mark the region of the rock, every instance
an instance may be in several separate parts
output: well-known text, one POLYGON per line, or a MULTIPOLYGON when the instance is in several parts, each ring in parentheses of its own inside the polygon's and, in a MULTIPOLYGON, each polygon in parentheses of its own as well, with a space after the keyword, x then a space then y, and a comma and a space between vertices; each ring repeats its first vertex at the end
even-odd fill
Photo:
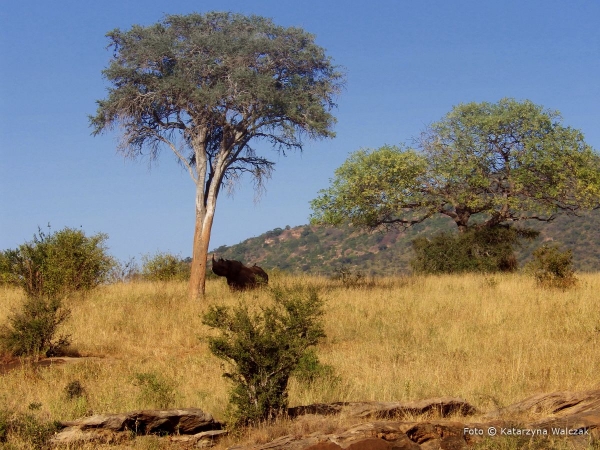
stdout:
POLYGON ((78 428, 83 431, 90 429, 100 429, 110 430, 116 432, 125 430, 125 422, 127 418, 127 414, 112 414, 110 415, 96 415, 80 419, 74 421, 62 422, 61 426, 65 427, 78 428))
POLYGON ((476 408, 460 398, 441 397, 410 402, 340 402, 325 404, 316 404, 304 406, 299 406, 288 409, 288 415, 292 418, 305 414, 315 414, 324 415, 343 414, 350 417, 371 418, 385 419, 428 414, 432 414, 442 417, 459 414, 465 416, 472 415, 477 412, 476 408))
POLYGON ((392 450, 392 445, 386 441, 381 439, 373 438, 366 438, 353 443, 344 448, 347 450, 392 450))
POLYGON ((222 428, 222 424, 214 420, 211 415, 196 408, 189 409, 151 410, 135 411, 123 414, 97 415, 76 420, 62 423, 62 427, 76 427, 82 430, 103 428, 116 432, 130 430, 138 434, 169 434, 173 433, 186 434, 194 434, 202 431, 213 430, 218 430, 222 428))
POLYGON ((513 417, 521 415, 526 415, 530 416, 537 415, 539 416, 552 414, 561 416, 569 414, 575 414, 587 411, 596 410, 600 410, 600 389, 578 392, 558 392, 534 395, 522 401, 501 409, 486 414, 483 418, 513 417))
POLYGON ((209 448, 216 444, 217 439, 228 433, 224 430, 211 430, 202 432, 192 435, 182 435, 174 436, 170 437, 170 441, 174 442, 183 443, 193 446, 197 448, 209 448))
POLYGON ((77 442, 118 442, 130 435, 124 431, 130 431, 136 434, 167 434, 190 435, 195 436, 190 440, 196 443, 203 441, 212 441, 226 432, 213 432, 223 428, 221 423, 217 421, 209 414, 196 408, 188 409, 156 410, 145 410, 119 414, 98 415, 61 423, 63 429, 53 437, 52 443, 71 444, 77 442))
POLYGON ((222 429, 222 424, 214 420, 213 416, 198 409, 174 409, 172 410, 152 410, 136 411, 128 414, 125 424, 127 428, 132 430, 139 434, 194 434, 204 431, 222 429))
POLYGON ((410 440, 418 444, 422 450, 431 449, 460 450, 468 448, 467 442, 465 438, 464 429, 464 424, 453 422, 444 423, 438 422, 427 422, 417 424, 408 430, 406 434, 410 440))
POLYGON ((322 443, 315 444, 310 446, 305 449, 307 450, 340 450, 341 448, 340 446, 332 442, 320 442, 322 443))

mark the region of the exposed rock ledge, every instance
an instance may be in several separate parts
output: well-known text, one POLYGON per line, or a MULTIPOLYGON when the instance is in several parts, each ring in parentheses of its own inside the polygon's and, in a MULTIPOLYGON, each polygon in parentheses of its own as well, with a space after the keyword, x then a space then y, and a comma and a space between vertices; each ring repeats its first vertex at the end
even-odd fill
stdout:
MULTIPOLYGON (((536 395, 508 407, 482 415, 476 420, 458 421, 458 417, 476 414, 476 409, 465 401, 454 398, 440 398, 411 402, 343 402, 313 405, 290 408, 289 414, 292 418, 304 414, 326 415, 337 414, 366 419, 380 419, 358 425, 336 434, 319 434, 284 436, 266 444, 233 446, 230 450, 426 450, 440 449, 451 450, 467 449, 477 441, 493 435, 493 429, 498 437, 507 434, 529 436, 524 433, 534 433, 556 439, 568 438, 574 448, 586 448, 590 442, 600 441, 600 389, 578 393, 564 392, 536 395), (431 413, 437 419, 424 422, 406 421, 407 418, 431 413), (452 414, 453 420, 442 420, 452 414), (519 420, 527 416, 528 421, 519 420)), ((211 415, 197 409, 183 409, 160 411, 135 411, 130 413, 94 416, 62 424, 64 429, 54 437, 53 443, 58 445, 84 441, 118 442, 130 438, 131 433, 169 435, 169 439, 199 448, 210 447, 224 432, 222 424, 214 420, 211 415)))
POLYGON ((178 435, 173 438, 182 441, 190 441, 195 443, 204 442, 210 443, 220 435, 225 434, 222 424, 214 419, 211 415, 199 409, 193 408, 189 409, 155 410, 145 410, 119 414, 96 415, 73 421, 61 423, 63 429, 53 437, 52 443, 56 445, 61 444, 71 444, 75 442, 95 442, 114 443, 129 439, 132 433, 139 434, 178 435))

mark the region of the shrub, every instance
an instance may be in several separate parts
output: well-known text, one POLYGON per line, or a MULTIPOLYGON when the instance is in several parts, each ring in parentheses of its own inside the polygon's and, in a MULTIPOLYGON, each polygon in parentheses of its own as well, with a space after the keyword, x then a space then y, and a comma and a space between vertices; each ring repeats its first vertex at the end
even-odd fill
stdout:
POLYGON ((302 384, 313 384, 316 380, 326 378, 333 379, 335 378, 334 369, 331 365, 321 363, 316 353, 312 347, 306 351, 302 356, 293 372, 293 376, 302 384))
POLYGON ((165 409, 171 407, 175 404, 176 396, 175 385, 173 382, 162 375, 154 373, 136 373, 134 383, 135 385, 140 387, 140 401, 145 405, 165 409))
POLYGON ((85 390, 78 379, 70 382, 65 386, 64 390, 66 397, 70 400, 82 397, 85 394, 85 390))
POLYGON ((28 413, 12 413, 3 409, 0 413, 0 443, 14 442, 20 444, 14 447, 10 446, 6 446, 6 448, 22 448, 24 444, 28 448, 43 449, 51 449, 50 439, 60 427, 58 422, 41 422, 35 415, 28 413))
POLYGON ((9 325, 0 326, 0 346, 13 356, 32 356, 36 358, 43 356, 47 357, 60 355, 70 343, 70 337, 62 335, 56 339, 58 328, 70 315, 70 311, 62 307, 61 301, 57 299, 47 300, 41 297, 28 297, 23 305, 21 312, 13 313, 8 319, 9 325))
POLYGON ((5 285, 17 285, 19 281, 17 275, 13 272, 12 267, 13 261, 15 257, 15 251, 13 250, 0 251, 0 286, 5 285))
POLYGON ((108 283, 122 283, 134 281, 140 277, 140 269, 137 262, 133 256, 126 261, 116 261, 110 271, 108 277, 108 283))
POLYGON ((554 287, 564 289, 571 287, 577 284, 577 279, 574 274, 573 265, 573 256, 571 250, 562 251, 556 246, 544 245, 533 252, 534 259, 527 267, 528 271, 532 273, 539 284, 545 287, 554 287))
POLYGON ((368 288, 372 288, 376 285, 373 279, 367 279, 364 274, 364 273, 360 271, 356 271, 345 265, 342 265, 340 268, 336 269, 334 274, 331 278, 332 280, 341 282, 341 285, 347 289, 368 288))
POLYGON ((514 252, 514 247, 521 244, 523 239, 531 240, 538 236, 539 232, 529 229, 499 226, 492 228, 473 228, 461 234, 439 233, 431 238, 419 237, 413 241, 414 258, 410 263, 413 270, 418 273, 434 274, 442 273, 483 272, 511 272, 517 270, 517 262, 514 252))
POLYGON ((232 310, 221 306, 211 306, 203 318, 203 323, 220 331, 220 336, 209 338, 209 348, 215 356, 231 363, 232 371, 223 375, 234 383, 230 399, 235 425, 255 424, 261 421, 270 420, 287 411, 288 401, 288 394, 287 390, 289 378, 311 346, 316 345, 325 335, 320 318, 323 314, 322 303, 315 291, 296 287, 289 289, 273 288, 274 305, 265 308, 259 313, 251 313, 246 305, 241 304, 232 310))
POLYGON ((163 253, 159 252, 152 256, 145 254, 142 258, 142 277, 149 281, 165 281, 178 280, 185 281, 189 279, 190 273, 190 265, 176 256, 169 253, 163 253))
POLYGON ((52 298, 76 291, 87 291, 104 282, 114 264, 114 260, 107 254, 105 242, 108 237, 104 234, 99 234, 89 237, 85 236, 83 231, 70 228, 66 228, 57 232, 45 234, 40 228, 31 242, 27 242, 15 250, 7 250, 3 252, 2 263, 3 278, 22 287, 28 296, 43 296, 52 298))

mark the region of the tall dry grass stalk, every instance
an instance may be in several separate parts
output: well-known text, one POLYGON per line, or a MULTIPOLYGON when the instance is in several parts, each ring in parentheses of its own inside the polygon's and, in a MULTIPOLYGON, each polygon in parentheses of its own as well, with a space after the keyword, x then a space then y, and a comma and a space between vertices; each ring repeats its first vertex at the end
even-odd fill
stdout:
MULTIPOLYGON (((507 405, 539 392, 600 388, 600 274, 579 275, 579 287, 565 291, 540 289, 531 278, 520 275, 472 275, 384 279, 351 288, 324 278, 272 276, 272 284, 289 285, 300 283, 315 285, 326 302, 325 326, 327 338, 318 349, 320 360, 334 367, 334 375, 305 387, 292 380, 290 398, 292 405, 334 401, 384 400, 409 400, 440 396, 460 396, 483 410, 507 405)), ((267 290, 231 294, 223 280, 209 280, 205 302, 189 301, 185 283, 135 283, 104 286, 85 296, 65 300, 73 315, 64 331, 72 335, 73 345, 81 355, 97 357, 40 370, 28 366, 0 375, 0 409, 26 412, 29 405, 42 404, 37 414, 55 420, 67 420, 94 413, 104 413, 156 407, 160 393, 147 391, 137 380, 138 374, 154 374, 171 391, 170 403, 175 407, 200 407, 221 419, 225 417, 229 385, 222 375, 224 368, 209 352, 205 338, 212 332, 202 324, 201 316, 210 302, 234 306, 241 301, 260 307, 272 301, 267 290), (64 390, 71 381, 80 381, 85 395, 70 400, 64 390)), ((23 301, 23 295, 15 289, 0 289, 0 323, 5 323, 7 315, 23 301)))

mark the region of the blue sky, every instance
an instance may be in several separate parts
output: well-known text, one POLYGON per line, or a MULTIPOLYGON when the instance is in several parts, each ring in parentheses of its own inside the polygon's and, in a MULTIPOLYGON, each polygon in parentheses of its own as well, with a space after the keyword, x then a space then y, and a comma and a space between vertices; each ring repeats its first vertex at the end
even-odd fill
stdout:
POLYGON ((588 143, 600 150, 600 3, 596 0, 559 1, 555 0, 504 1, 444 0, 301 1, 273 0, 138 1, 25 0, 3 3, 0 15, 0 249, 13 248, 31 239, 39 226, 82 228, 87 234, 106 232, 111 253, 122 260, 164 250, 184 257, 190 255, 194 222, 194 184, 166 150, 156 165, 149 168, 148 161, 126 161, 116 151, 117 135, 91 136, 87 117, 96 111, 95 101, 105 96, 107 85, 100 74, 110 59, 105 33, 115 28, 128 29, 132 24, 151 25, 166 15, 217 10, 268 16, 281 26, 299 26, 316 35, 316 40, 347 73, 347 86, 338 99, 336 139, 306 143, 304 152, 281 157, 265 146, 260 149, 278 163, 261 201, 255 203, 251 183, 245 179, 231 198, 223 194, 219 200, 210 248, 234 244, 273 228, 306 224, 310 213, 309 204, 351 152, 361 148, 408 142, 458 103, 500 100, 503 96, 529 100, 562 113, 565 124, 582 130, 588 143))

